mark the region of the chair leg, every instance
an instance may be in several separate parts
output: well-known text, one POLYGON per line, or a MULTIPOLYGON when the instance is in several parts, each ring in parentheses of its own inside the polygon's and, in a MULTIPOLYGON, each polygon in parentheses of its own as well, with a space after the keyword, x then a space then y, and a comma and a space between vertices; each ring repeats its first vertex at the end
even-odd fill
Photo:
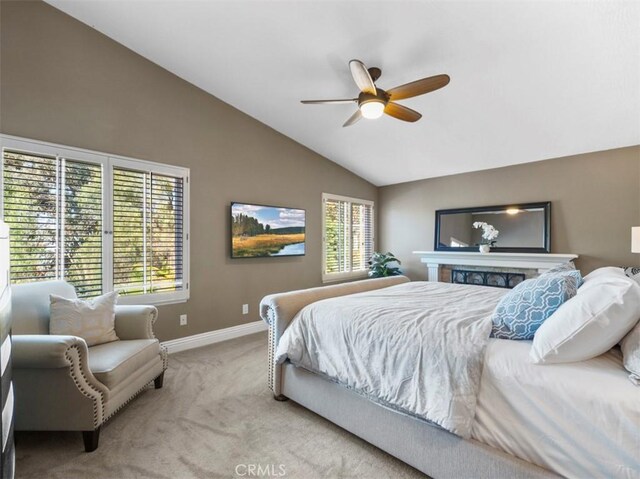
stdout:
POLYGON ((96 450, 98 446, 99 440, 100 431, 101 427, 100 426, 92 431, 84 431, 82 432, 85 449, 86 452, 92 452, 96 450))
POLYGON ((159 376, 154 379, 154 385, 155 389, 160 389, 163 387, 164 371, 159 375, 159 376))

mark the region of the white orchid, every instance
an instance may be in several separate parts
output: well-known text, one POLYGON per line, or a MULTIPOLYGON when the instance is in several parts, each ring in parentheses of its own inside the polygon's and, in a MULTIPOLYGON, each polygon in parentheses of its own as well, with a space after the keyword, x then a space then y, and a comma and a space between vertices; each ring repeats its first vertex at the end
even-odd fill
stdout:
POLYGON ((486 241, 481 244, 487 244, 492 245, 495 241, 499 235, 499 231, 493 226, 485 222, 473 222, 473 228, 478 229, 483 229, 482 238, 486 241))

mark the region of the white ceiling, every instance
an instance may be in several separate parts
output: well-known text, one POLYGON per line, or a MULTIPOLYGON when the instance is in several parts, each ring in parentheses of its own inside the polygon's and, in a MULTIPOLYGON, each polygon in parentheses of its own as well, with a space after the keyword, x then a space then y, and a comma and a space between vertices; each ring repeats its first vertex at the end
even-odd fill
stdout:
POLYGON ((448 1, 232 1, 89 1, 47 0, 51 4, 91 26, 152 61, 286 135, 374 183, 382 185, 640 144, 640 2, 604 1, 448 1), (378 83, 384 89, 428 76, 447 72, 452 81, 445 89, 401 102, 423 114, 423 119, 412 125, 389 117, 362 121, 346 129, 340 126, 355 110, 355 105, 301 105, 300 99, 353 98, 358 92, 349 74, 348 61, 355 57, 384 71, 378 83))

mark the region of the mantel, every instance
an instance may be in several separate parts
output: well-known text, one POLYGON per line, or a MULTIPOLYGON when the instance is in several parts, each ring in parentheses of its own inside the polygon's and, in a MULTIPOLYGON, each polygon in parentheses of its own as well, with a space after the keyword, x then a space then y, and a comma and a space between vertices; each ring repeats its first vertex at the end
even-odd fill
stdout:
POLYGON ((540 273, 559 265, 577 259, 578 255, 570 254, 513 253, 488 253, 484 254, 477 252, 427 251, 414 251, 413 253, 421 257, 421 262, 427 265, 429 281, 439 281, 439 265, 452 265, 481 266, 505 268, 536 269, 540 273))

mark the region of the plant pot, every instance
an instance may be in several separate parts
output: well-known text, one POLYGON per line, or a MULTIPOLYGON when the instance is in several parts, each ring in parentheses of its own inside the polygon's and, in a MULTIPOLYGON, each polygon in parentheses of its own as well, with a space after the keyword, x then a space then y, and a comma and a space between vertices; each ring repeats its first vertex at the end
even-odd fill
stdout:
POLYGON ((481 244, 479 247, 479 249, 480 253, 485 254, 490 252, 490 245, 486 244, 481 244))

